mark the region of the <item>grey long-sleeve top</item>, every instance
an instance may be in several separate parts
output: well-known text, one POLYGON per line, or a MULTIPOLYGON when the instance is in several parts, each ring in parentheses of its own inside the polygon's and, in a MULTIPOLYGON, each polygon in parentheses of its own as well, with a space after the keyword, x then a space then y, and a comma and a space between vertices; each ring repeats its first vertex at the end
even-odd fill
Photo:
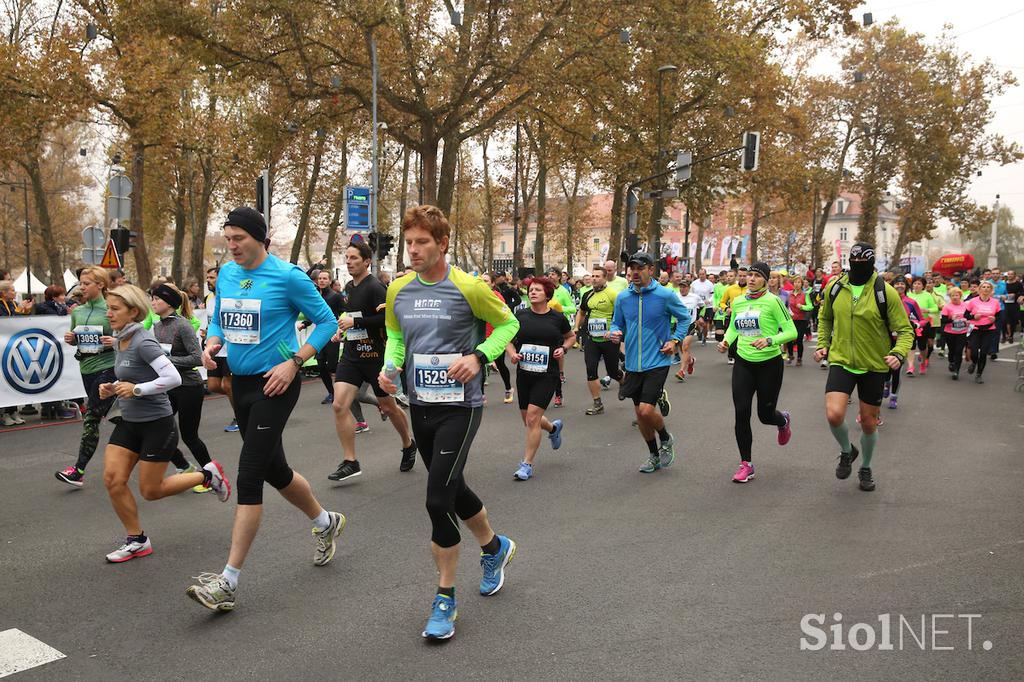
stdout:
POLYGON ((183 386, 201 385, 202 379, 196 368, 202 364, 202 349, 195 331, 191 323, 180 315, 175 313, 154 323, 152 329, 154 335, 169 356, 172 363, 181 375, 183 386))

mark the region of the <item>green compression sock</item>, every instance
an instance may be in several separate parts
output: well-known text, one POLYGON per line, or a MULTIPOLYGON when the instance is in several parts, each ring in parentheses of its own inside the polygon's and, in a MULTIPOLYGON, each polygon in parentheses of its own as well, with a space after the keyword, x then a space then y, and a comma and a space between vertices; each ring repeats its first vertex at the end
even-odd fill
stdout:
POLYGON ((851 451, 848 429, 845 419, 839 426, 835 427, 830 425, 829 427, 835 439, 841 448, 841 452, 844 453, 849 454, 851 451))
POLYGON ((861 466, 865 468, 870 468, 874 449, 878 439, 878 434, 877 431, 871 434, 862 433, 861 440, 860 440, 862 449, 861 456, 861 466))

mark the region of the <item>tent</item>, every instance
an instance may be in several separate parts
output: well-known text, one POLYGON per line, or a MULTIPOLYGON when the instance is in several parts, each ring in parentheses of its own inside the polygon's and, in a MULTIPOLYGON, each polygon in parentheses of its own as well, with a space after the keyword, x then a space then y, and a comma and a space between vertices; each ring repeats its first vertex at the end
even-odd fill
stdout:
POLYGON ((31 286, 33 295, 42 295, 47 285, 38 280, 30 271, 26 270, 15 279, 14 283, 16 292, 20 294, 24 293, 28 293, 29 278, 31 278, 31 286))
POLYGON ((972 254, 949 254, 941 257, 933 264, 932 271, 939 273, 945 276, 951 276, 956 273, 968 271, 974 268, 975 264, 972 254))
POLYGON ((71 291, 73 287, 77 285, 78 281, 70 269, 67 269, 63 274, 63 279, 64 287, 66 291, 71 291))

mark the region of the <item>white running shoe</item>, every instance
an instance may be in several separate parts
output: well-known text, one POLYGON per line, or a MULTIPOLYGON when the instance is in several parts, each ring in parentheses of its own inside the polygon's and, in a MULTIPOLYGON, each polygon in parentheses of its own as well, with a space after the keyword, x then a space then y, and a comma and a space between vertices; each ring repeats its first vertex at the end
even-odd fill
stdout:
POLYGON ((150 555, 153 551, 150 539, 147 537, 145 542, 141 543, 134 541, 126 540, 124 544, 116 550, 106 555, 106 560, 111 563, 120 563, 128 561, 135 558, 140 558, 150 555))
POLYGON ((220 463, 216 460, 213 460, 208 464, 203 468, 212 474, 210 486, 221 502, 225 502, 229 499, 231 491, 231 487, 229 482, 220 463))

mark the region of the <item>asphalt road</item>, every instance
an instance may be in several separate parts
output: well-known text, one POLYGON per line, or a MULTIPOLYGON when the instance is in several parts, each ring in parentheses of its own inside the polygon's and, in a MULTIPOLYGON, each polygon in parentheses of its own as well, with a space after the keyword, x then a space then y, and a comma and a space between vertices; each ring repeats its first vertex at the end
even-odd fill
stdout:
MULTIPOLYGON (((1021 527, 1024 474, 1024 395, 1012 391, 1013 363, 995 363, 984 386, 948 380, 938 359, 929 376, 905 380, 899 411, 886 413, 873 468, 879 488, 871 494, 833 476, 837 451, 822 414, 823 373, 814 364, 787 370, 780 404, 793 412, 794 438, 786 448, 777 447, 774 428, 754 425, 757 480, 740 486, 729 480, 737 464, 727 365, 711 348, 697 348, 697 373, 684 385, 671 382, 673 410, 669 420, 682 456, 672 468, 650 476, 636 473, 646 450, 631 422, 632 408, 606 391, 607 414, 587 418, 581 353, 569 356, 565 409, 550 411, 566 421, 563 450, 554 453, 543 441, 533 481, 512 481, 524 438, 516 409, 491 400, 467 467, 468 480, 484 501, 496 528, 520 544, 502 592, 488 599, 477 595, 478 553, 467 545, 459 567, 457 635, 445 645, 427 645, 420 636, 435 588, 422 464, 402 474, 394 429, 370 413, 372 431, 357 438, 364 475, 345 486, 326 481, 340 454, 320 383, 307 383, 285 435, 290 463, 310 480, 325 506, 346 513, 348 525, 332 565, 316 569, 308 521, 268 487, 263 526, 242 575, 236 612, 218 615, 201 608, 183 594, 191 575, 221 569, 226 559, 234 504, 188 493, 157 502, 139 501, 143 523, 154 544, 153 556, 113 566, 102 559, 123 535, 101 483, 102 456, 98 453, 81 491, 58 484, 52 472, 72 462, 80 429, 76 423, 0 434, 0 631, 15 627, 65 654, 65 658, 17 674, 17 680, 468 679, 1024 679, 1024 532, 1021 527), (801 639, 818 642, 800 623, 809 614, 822 614, 825 631, 840 613, 843 639, 853 625, 858 643, 875 634, 875 646, 866 651, 829 649, 801 650, 801 639), (890 614, 892 650, 879 650, 884 614, 890 614)), ((220 430, 230 417, 225 399, 207 401, 202 436, 234 477, 239 439, 220 430)), ((487 388, 498 396, 501 382, 495 375, 487 388)), ((851 436, 860 437, 850 408, 851 436)))

